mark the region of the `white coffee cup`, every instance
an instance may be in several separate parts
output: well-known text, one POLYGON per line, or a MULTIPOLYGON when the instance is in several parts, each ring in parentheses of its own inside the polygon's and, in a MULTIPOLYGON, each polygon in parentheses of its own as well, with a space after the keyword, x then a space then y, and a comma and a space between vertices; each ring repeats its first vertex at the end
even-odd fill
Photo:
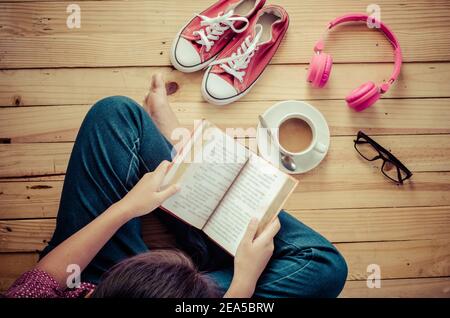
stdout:
MULTIPOLYGON (((308 116, 304 114, 300 113, 289 113, 280 119, 276 126, 278 133, 274 135, 276 136, 276 141, 281 151, 282 152, 291 156, 299 156, 311 153, 312 152, 317 152, 321 154, 326 153, 328 149, 326 145, 322 143, 318 140, 318 131, 317 126, 312 119, 308 116), (312 140, 307 148, 299 152, 293 152, 286 149, 281 143, 279 139, 279 133, 281 125, 288 120, 295 118, 302 120, 308 124, 311 130, 312 134, 312 140)), ((303 136, 297 136, 300 138, 303 136)))

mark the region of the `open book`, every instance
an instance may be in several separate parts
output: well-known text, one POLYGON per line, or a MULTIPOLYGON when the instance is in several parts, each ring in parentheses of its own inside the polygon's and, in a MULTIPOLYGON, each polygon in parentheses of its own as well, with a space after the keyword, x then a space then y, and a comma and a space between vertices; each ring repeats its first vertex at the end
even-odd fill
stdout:
POLYGON ((191 225, 203 231, 214 241, 234 256, 241 240, 252 217, 260 219, 258 233, 276 216, 286 200, 297 185, 297 180, 289 175, 279 170, 213 125, 205 120, 193 130, 191 137, 174 159, 163 182, 163 187, 171 184, 178 183, 180 187, 179 192, 165 201, 161 206, 165 210, 191 225))

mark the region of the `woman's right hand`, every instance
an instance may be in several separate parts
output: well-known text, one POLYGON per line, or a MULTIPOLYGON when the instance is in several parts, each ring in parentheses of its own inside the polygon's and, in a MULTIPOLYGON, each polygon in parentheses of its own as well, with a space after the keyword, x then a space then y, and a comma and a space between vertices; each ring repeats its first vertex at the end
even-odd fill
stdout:
POLYGON ((250 297, 253 295, 257 281, 268 263, 274 251, 274 244, 273 239, 278 232, 281 226, 277 216, 272 222, 268 224, 262 232, 255 238, 258 227, 258 219, 252 219, 249 224, 242 240, 237 250, 234 261, 234 274, 232 282, 228 291, 224 297, 250 297))
POLYGON ((170 163, 164 159, 153 172, 146 173, 130 191, 119 201, 115 205, 127 214, 130 219, 144 215, 152 211, 162 204, 167 199, 176 193, 179 189, 178 185, 172 185, 163 190, 159 189, 162 183, 170 163))

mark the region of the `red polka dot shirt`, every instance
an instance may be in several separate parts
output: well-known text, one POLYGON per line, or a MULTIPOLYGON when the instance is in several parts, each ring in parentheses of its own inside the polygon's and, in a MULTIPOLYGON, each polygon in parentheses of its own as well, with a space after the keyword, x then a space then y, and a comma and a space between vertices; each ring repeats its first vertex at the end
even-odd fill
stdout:
POLYGON ((78 288, 68 289, 61 288, 54 278, 47 273, 38 269, 33 269, 21 275, 7 291, 4 296, 11 298, 82 298, 84 297, 95 288, 95 285, 90 283, 82 282, 78 288))

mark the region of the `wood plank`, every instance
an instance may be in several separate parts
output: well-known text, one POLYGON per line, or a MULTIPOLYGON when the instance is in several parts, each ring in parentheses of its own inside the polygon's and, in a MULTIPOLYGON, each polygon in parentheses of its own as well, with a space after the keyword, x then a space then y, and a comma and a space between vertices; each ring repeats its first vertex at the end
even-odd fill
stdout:
MULTIPOLYGON (((185 74, 169 68, 141 67, 137 68, 107 68, 8 70, 0 71, 0 106, 43 105, 89 105, 106 96, 117 95, 128 96, 140 102, 147 91, 151 74, 162 71, 170 88, 170 101, 185 103, 202 100, 200 89, 202 73, 185 74)), ((307 65, 270 65, 251 92, 244 97, 241 101, 268 101, 294 99, 304 100, 337 99, 343 104, 339 111, 349 112, 343 99, 354 88, 370 79, 379 83, 390 74, 393 65, 387 64, 345 64, 335 65, 333 73, 325 89, 313 89, 306 81, 307 65)), ((399 80, 385 96, 385 98, 435 98, 450 97, 449 83, 450 79, 450 63, 412 63, 404 65, 399 80)), ((226 108, 234 108, 233 104, 226 108)))
POLYGON ((450 250, 448 246, 450 238, 439 240, 424 240, 381 242, 341 243, 336 244, 337 249, 341 252, 349 267, 348 280, 364 280, 368 278, 367 266, 371 264, 376 264, 380 266, 382 279, 401 278, 426 277, 435 277, 450 276, 450 250))
MULTIPOLYGON (((450 204, 444 189, 435 195, 432 188, 439 188, 439 185, 432 187, 433 181, 430 181, 429 190, 423 189, 409 198, 399 197, 399 201, 395 202, 395 194, 392 200, 391 206, 399 206, 406 205, 405 209, 354 209, 358 203, 365 202, 364 198, 348 200, 352 196, 343 195, 348 202, 339 198, 343 192, 333 193, 333 187, 323 187, 323 191, 316 196, 312 196, 315 192, 311 190, 302 196, 295 193, 289 211, 294 214, 301 220, 315 229, 336 241, 371 240, 379 240, 382 236, 384 240, 407 239, 408 234, 399 230, 405 230, 404 223, 414 228, 414 237, 421 238, 427 238, 428 229, 435 227, 436 235, 445 234, 447 230, 435 224, 442 221, 442 225, 446 224, 448 207, 438 205, 450 204), (381 227, 377 227, 378 223, 389 217, 389 227, 397 227, 395 231, 387 232, 381 227), (354 230, 364 226, 364 239, 359 236, 360 232, 354 230), (426 206, 422 208, 415 208, 414 205, 421 205, 426 206), (419 219, 421 213, 426 220, 419 219), (336 220, 334 215, 338 215, 340 219, 336 220), (352 210, 343 211, 336 208, 352 210), (326 211, 320 211, 320 209, 331 209, 326 211), (323 197, 328 198, 325 203, 323 197), (294 206, 297 200, 299 205, 294 206), (338 203, 338 207, 332 207, 338 203), (428 207, 434 205, 438 207, 428 207), (340 224, 338 228, 335 224, 340 224)), ((63 182, 59 180, 45 180, 5 182, 0 182, 0 219, 55 217, 57 212, 63 182)), ((448 179, 448 174, 444 174, 441 181, 445 184, 448 179)), ((379 199, 375 201, 374 205, 387 204, 379 199)), ((435 174, 430 174, 430 180, 434 180, 435 174)), ((389 195, 388 191, 382 193, 389 195)))
MULTIPOLYGON (((445 239, 383 242, 339 243, 335 245, 343 255, 349 265, 349 280, 363 280, 367 278, 367 265, 372 264, 379 264, 383 278, 435 277, 450 276, 450 251, 447 247, 450 242, 449 237, 445 239)), ((55 223, 55 219, 39 219, 35 220, 0 221, 0 252, 29 252, 42 250, 52 235, 55 223)), ((163 229, 159 223, 148 222, 148 217, 143 225, 144 230, 143 234, 151 245, 155 239, 158 246, 162 244, 166 247, 175 246, 168 243, 164 244, 164 237, 171 238, 170 232, 163 229)))
MULTIPOLYGON (((323 114, 327 121, 332 135, 354 135, 362 129, 369 134, 411 134, 450 133, 450 114, 446 111, 450 105, 450 100, 446 98, 431 99, 425 98, 423 99, 382 99, 373 107, 367 109, 362 113, 351 111, 346 105, 344 100, 318 100, 306 101, 315 107, 323 114)), ((200 118, 208 119, 222 128, 231 127, 240 127, 245 128, 257 126, 257 116, 276 103, 278 101, 249 101, 247 102, 236 102, 230 107, 211 107, 206 103, 192 103, 175 102, 171 104, 182 125, 192 125, 193 120, 200 118)), ((3 116, 0 109, 0 121, 3 116)), ((14 109, 24 109, 19 107, 14 109)))
POLYGON ((300 184, 285 204, 285 209, 290 210, 299 208, 310 209, 360 208, 389 207, 435 206, 450 205, 450 199, 448 195, 450 189, 450 173, 446 172, 432 173, 416 173, 411 181, 401 186, 389 182, 382 177, 378 169, 367 166, 367 171, 359 173, 336 171, 332 171, 324 167, 320 174, 313 171, 299 178, 300 184))
MULTIPOLYGON (((53 234, 56 223, 56 218, 48 218, 46 219, 14 220, 4 221, 0 221, 0 253, 9 252, 41 252, 50 240, 53 234)), ((142 234, 145 242, 152 248, 164 248, 175 247, 174 237, 156 217, 155 215, 148 215, 142 218, 142 234)))
MULTIPOLYGON (((444 98, 437 99, 384 99, 377 103, 376 107, 369 108, 363 114, 351 111, 339 100, 317 100, 311 102, 327 119, 332 135, 355 135, 362 127, 367 134, 415 134, 450 133, 450 113, 446 111, 450 104, 450 99, 444 98)), ((0 107, 0 137, 9 140, 13 143, 24 142, 51 142, 74 141, 79 128, 83 119, 90 107, 89 105, 68 105, 62 106, 6 107, 0 107)), ((260 102, 238 102, 228 108, 222 108, 210 107, 207 103, 197 102, 188 103, 176 102, 172 103, 172 107, 183 126, 191 129, 194 121, 203 118, 213 122, 223 129, 232 127, 246 129, 257 126, 257 115, 263 112, 275 103, 274 101, 262 101, 260 102)))
POLYGON ((32 269, 38 260, 38 253, 0 253, 0 292, 5 291, 10 287, 19 276, 28 270, 32 269))
POLYGON ((444 277, 440 278, 425 278, 403 279, 382 280, 381 284, 381 288, 368 288, 366 282, 367 281, 347 281, 343 291, 342 292, 339 297, 344 298, 361 298, 365 297, 374 298, 410 298, 414 297, 427 298, 450 298, 450 277, 444 277))
POLYGON ((41 252, 52 236, 54 231, 56 221, 53 217, 52 219, 35 219, 11 221, 1 221, 0 226, 0 252, 41 252))
MULTIPOLYGON (((448 194, 450 190, 450 172, 433 173, 427 172, 415 174, 412 181, 402 186, 398 186, 383 179, 377 170, 368 166, 366 174, 361 173, 356 176, 350 172, 341 174, 337 171, 331 174, 325 170, 323 174, 314 176, 310 175, 301 177, 299 185, 284 207, 289 211, 302 209, 307 210, 365 208, 446 206, 450 205, 450 198, 448 194), (351 184, 348 180, 354 180, 351 184)), ((63 181, 28 182, 19 181, 17 182, 0 182, 0 219, 7 219, 52 217, 56 215, 60 197, 63 181)))
POLYGON ((8 139, 12 142, 51 142, 74 141, 83 119, 90 107, 87 105, 74 105, 72 106, 54 106, 32 107, 4 107, 0 108, 0 138, 8 139))
MULTIPOLYGON (((23 177, 61 174, 65 173, 73 144, 73 143, 67 143, 0 144, 0 177, 23 177)), ((385 145, 414 172, 427 172, 450 171, 450 162, 446 159, 450 157, 450 135, 401 135, 399 136, 377 136, 373 138, 382 145, 385 145)), ((334 174, 366 172, 373 166, 381 168, 377 162, 370 164, 361 160, 352 147, 354 137, 348 136, 332 136, 331 140, 330 149, 323 163, 318 167, 303 176, 322 174, 330 172, 334 174)), ((246 143, 252 150, 256 151, 256 144, 255 139, 249 139, 246 143)))
POLYGON ((4 182, 0 183, 0 212, 1 218, 39 218, 52 217, 56 216, 63 184, 63 181, 47 181, 43 182, 4 182))
MULTIPOLYGON (((407 208, 363 209, 323 210, 291 211, 291 214, 326 237, 330 242, 337 243, 406 240, 413 238, 417 240, 445 239, 450 237, 450 207, 407 208)), ((4 220, 0 221, 0 252, 24 252, 39 251, 43 249, 52 236, 55 225, 55 218, 37 219, 4 220)), ((155 215, 151 214, 143 218, 143 237, 146 243, 152 248, 175 247, 173 236, 165 226, 159 222, 155 215)))
POLYGON ((288 211, 294 216, 302 222, 315 230, 334 243, 342 242, 373 241, 387 241, 417 239, 434 239, 450 237, 450 206, 441 206, 439 207, 424 207, 357 209, 302 210, 294 210, 288 211))
MULTIPOLYGON (((169 65, 168 54, 172 40, 180 28, 196 13, 211 4, 211 0, 187 1, 161 1, 142 1, 96 1, 80 3, 82 10, 82 25, 80 29, 68 29, 66 25, 66 8, 68 4, 64 2, 12 3, 4 3, 0 5, 0 39, 1 47, 0 68, 90 66, 169 65)), ((450 4, 444 0, 434 0, 431 6, 427 1, 420 0, 410 1, 400 4, 387 0, 381 0, 376 3, 382 8, 382 19, 392 27, 398 37, 403 49, 405 61, 441 61, 450 59, 450 41, 446 35, 446 31, 450 26, 450 4), (417 21, 416 25, 411 25, 411 21, 417 21)), ((325 0, 307 0, 300 3, 295 0, 280 0, 275 2, 285 7, 290 15, 290 30, 273 63, 308 63, 311 57, 312 48, 323 32, 328 22, 343 12, 364 12, 370 0, 359 1, 343 0, 338 3, 325 0)), ((389 44, 380 33, 367 31, 365 26, 341 26, 341 32, 331 32, 326 47, 331 51, 336 62, 375 62, 392 60, 392 50, 389 44)))
POLYGON ((62 174, 66 172, 68 161, 73 147, 73 143, 51 143, 49 144, 0 144, 0 176, 2 177, 21 176, 36 176, 62 174))

